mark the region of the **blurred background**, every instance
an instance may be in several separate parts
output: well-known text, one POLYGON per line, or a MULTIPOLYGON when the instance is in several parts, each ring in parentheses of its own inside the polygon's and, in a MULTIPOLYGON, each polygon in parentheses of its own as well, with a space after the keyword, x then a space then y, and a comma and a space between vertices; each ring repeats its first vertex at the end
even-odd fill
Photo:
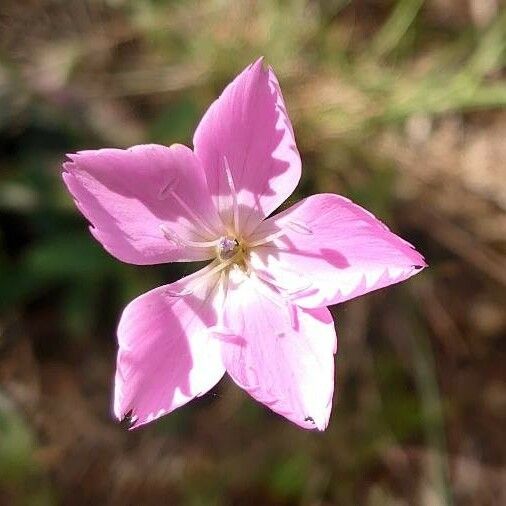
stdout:
POLYGON ((506 339, 506 82, 505 78, 506 10, 500 0, 296 0, 290 1, 0 0, 0 505, 9 505, 437 505, 506 505, 506 339), (115 327, 123 305, 140 293, 189 273, 192 265, 137 267, 115 261, 92 238, 62 184, 59 167, 67 151, 110 146, 122 147, 148 142, 189 144, 201 114, 229 81, 259 55, 265 55, 278 74, 304 162, 303 180, 289 204, 313 192, 334 192, 346 195, 375 213, 424 253, 431 267, 410 281, 332 308, 340 338, 333 415, 326 433, 308 433, 270 413, 225 378, 211 393, 140 431, 129 433, 110 416, 116 346, 115 327))

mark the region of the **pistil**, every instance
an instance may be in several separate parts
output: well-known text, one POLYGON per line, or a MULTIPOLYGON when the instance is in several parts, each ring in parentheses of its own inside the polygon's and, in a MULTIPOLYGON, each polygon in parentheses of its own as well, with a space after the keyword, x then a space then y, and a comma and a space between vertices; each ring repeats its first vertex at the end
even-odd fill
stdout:
POLYGON ((217 254, 219 259, 223 261, 223 260, 227 260, 233 257, 238 251, 240 246, 238 241, 233 237, 227 236, 223 236, 218 239, 217 244, 217 254))

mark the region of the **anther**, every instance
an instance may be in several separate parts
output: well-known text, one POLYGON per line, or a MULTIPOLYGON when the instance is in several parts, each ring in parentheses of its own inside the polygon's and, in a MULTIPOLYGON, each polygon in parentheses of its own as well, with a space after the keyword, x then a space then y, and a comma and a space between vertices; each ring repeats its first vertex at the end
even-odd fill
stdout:
POLYGON ((167 296, 175 298, 179 297, 183 297, 194 294, 193 293, 193 290, 185 289, 184 289, 179 292, 170 290, 166 290, 165 293, 167 296))
POLYGON ((158 194, 158 199, 161 200, 165 199, 172 191, 174 191, 176 184, 177 180, 175 177, 166 182, 160 190, 158 194))

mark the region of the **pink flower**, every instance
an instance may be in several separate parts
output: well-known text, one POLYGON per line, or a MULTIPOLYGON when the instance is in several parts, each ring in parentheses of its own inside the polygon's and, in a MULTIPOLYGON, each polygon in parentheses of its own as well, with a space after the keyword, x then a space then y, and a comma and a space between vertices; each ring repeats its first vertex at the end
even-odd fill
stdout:
POLYGON ((184 146, 137 145, 126 150, 110 149, 77 152, 64 165, 63 177, 80 210, 91 223, 90 232, 116 259, 141 265, 180 261, 212 260, 205 268, 176 282, 150 291, 133 300, 124 310, 118 328, 119 348, 115 381, 114 412, 119 420, 128 415, 135 428, 170 412, 211 389, 226 372, 254 398, 303 428, 325 430, 330 416, 334 379, 334 357, 337 342, 332 316, 326 307, 408 278, 426 265, 421 255, 368 212, 342 196, 322 193, 305 199, 285 211, 269 216, 293 191, 301 176, 301 162, 279 85, 273 71, 260 59, 243 71, 211 106, 194 132, 194 151, 184 146))

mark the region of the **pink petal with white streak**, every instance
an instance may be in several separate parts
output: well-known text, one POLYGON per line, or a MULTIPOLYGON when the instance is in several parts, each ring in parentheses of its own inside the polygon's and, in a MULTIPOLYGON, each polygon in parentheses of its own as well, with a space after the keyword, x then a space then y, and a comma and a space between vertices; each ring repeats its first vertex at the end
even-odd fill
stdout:
POLYGON ((266 68, 262 58, 247 68, 228 85, 220 96, 208 109, 196 130, 194 137, 195 152, 200 159, 205 170, 210 191, 228 227, 233 225, 233 203, 225 166, 229 166, 240 212, 239 220, 241 232, 247 233, 272 212, 292 193, 300 178, 301 162, 295 143, 294 135, 277 79, 272 69, 266 68))
POLYGON ((173 144, 170 148, 158 145, 139 145, 126 150, 116 149, 104 149, 93 151, 83 151, 67 156, 72 160, 64 164, 63 178, 79 209, 92 224, 91 231, 97 240, 101 242, 107 251, 122 261, 135 264, 152 264, 179 261, 205 260, 213 256, 214 250, 189 247, 175 241, 168 241, 160 226, 182 238, 197 241, 216 239, 220 221, 208 192, 204 174, 197 158, 188 147, 173 144))
POLYGON ((369 212, 341 196, 330 194, 319 194, 305 199, 283 212, 264 221, 255 232, 253 239, 281 229, 286 233, 271 243, 255 248, 251 255, 251 265, 259 271, 259 275, 284 289, 298 305, 305 307, 320 307, 339 303, 389 285, 402 281, 419 272, 426 264, 422 256, 408 243, 393 233, 369 212))
POLYGON ((118 328, 118 340, 119 346, 115 384, 114 413, 119 420, 129 414, 133 422, 132 428, 145 424, 185 404, 194 398, 204 394, 218 382, 225 372, 221 356, 220 343, 206 330, 216 324, 215 289, 209 279, 198 284, 198 278, 213 268, 209 266, 175 283, 157 288, 133 300, 124 310, 118 328))
POLYGON ((234 381, 255 399, 303 428, 325 430, 331 413, 334 379, 334 355, 337 341, 331 314, 326 308, 312 310, 302 309, 285 302, 253 276, 248 278, 237 271, 231 274, 224 310, 224 325, 234 337, 228 336, 222 339, 223 358, 227 371, 234 381))

